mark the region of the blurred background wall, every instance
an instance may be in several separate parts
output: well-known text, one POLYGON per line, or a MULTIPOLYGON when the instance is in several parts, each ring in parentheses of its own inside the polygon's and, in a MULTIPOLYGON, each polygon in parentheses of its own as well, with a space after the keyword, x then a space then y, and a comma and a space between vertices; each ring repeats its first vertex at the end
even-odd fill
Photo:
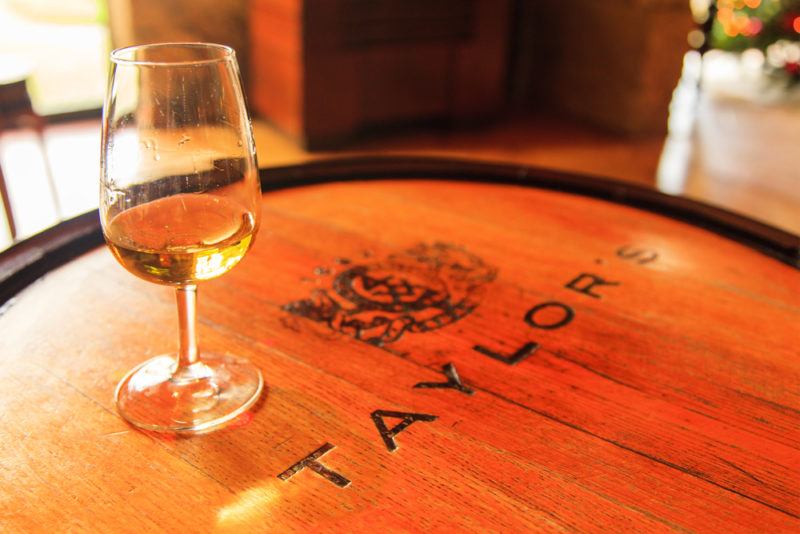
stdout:
POLYGON ((161 42, 182 42, 189 41, 212 42, 228 45, 235 49, 238 59, 244 70, 249 64, 249 50, 247 34, 248 0, 108 0, 109 22, 114 48, 146 43, 161 42))
POLYGON ((672 93, 681 74, 683 57, 688 50, 687 36, 694 24, 686 0, 626 0, 608 1, 580 0, 534 0, 519 2, 514 39, 511 86, 514 104, 518 106, 544 107, 557 110, 617 132, 639 135, 665 132, 667 112, 672 93))
POLYGON ((800 233, 800 171, 793 158, 800 125, 800 0, 0 0, 0 180, 3 209, 19 218, 14 229, 0 221, 0 247, 96 206, 100 110, 106 90, 109 51, 115 47, 161 41, 215 41, 235 47, 244 74, 262 166, 290 164, 336 153, 410 153, 496 160, 613 177, 716 203, 800 233))
POLYGON ((157 41, 202 40, 226 43, 237 49, 255 111, 311 148, 339 145, 363 132, 418 123, 475 124, 515 110, 544 109, 563 113, 615 131, 634 135, 666 132, 666 114, 672 92, 680 75, 683 55, 689 47, 686 38, 693 24, 686 0, 623 0, 614 2, 543 0, 238 0, 218 2, 212 0, 109 0, 110 25, 115 46, 157 41))

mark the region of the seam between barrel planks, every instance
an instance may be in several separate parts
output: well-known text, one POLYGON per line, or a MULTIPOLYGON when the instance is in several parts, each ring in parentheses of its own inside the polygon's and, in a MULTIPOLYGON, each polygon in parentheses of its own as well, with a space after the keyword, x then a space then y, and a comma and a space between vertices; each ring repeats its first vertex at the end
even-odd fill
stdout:
MULTIPOLYGON (((198 472, 230 493, 236 495, 235 491, 221 481, 211 475, 200 467, 194 464, 175 451, 171 449, 155 437, 146 432, 126 424, 131 432, 138 432, 146 436, 171 456, 179 460, 198 472)), ((123 421, 121 417, 113 410, 105 406, 99 401, 88 394, 64 378, 54 373, 45 367, 40 368, 48 375, 59 381, 105 412, 123 421)))
MULTIPOLYGON (((654 462, 679 471, 688 475, 749 500, 796 519, 800 519, 800 515, 794 513, 716 482, 703 473, 660 458, 617 441, 607 438, 541 410, 536 409, 492 391, 473 384, 469 385, 476 390, 484 392, 494 397, 529 411, 554 422, 561 424, 624 450, 648 459, 654 462)), ((389 350, 385 350, 388 354, 411 362, 419 367, 435 371, 439 370, 434 366, 428 366, 400 356, 389 350)), ((732 466, 751 477, 753 476, 737 466, 732 466)))
MULTIPOLYGON (((243 341, 255 346, 263 346, 276 353, 282 358, 286 358, 299 365, 312 368, 335 380, 340 381, 379 400, 384 398, 378 394, 368 390, 344 377, 316 367, 312 367, 309 363, 273 346, 267 346, 258 339, 234 330, 225 325, 206 318, 200 319, 201 323, 226 335, 233 335, 243 341)), ((579 484, 583 490, 594 495, 603 500, 620 507, 639 514, 660 523, 682 531, 687 531, 686 529, 652 513, 621 502, 614 498, 592 488, 579 484)), ((388 352, 401 360, 412 363, 416 368, 440 372, 440 370, 414 362, 381 347, 383 351, 388 352)), ((575 481, 559 473, 547 470, 553 477, 565 483, 575 483, 575 481)), ((502 449, 507 453, 523 461, 535 464, 531 459, 510 451, 502 449)), ((548 510, 534 507, 560 523, 564 523, 558 517, 548 510)), ((497 448, 483 439, 478 439, 479 443, 484 447, 497 448)), ((503 490, 503 494, 509 497, 519 498, 515 495, 510 495, 503 490)), ((475 387, 476 390, 487 392, 484 388, 475 387)), ((508 400, 495 396, 500 402, 508 400)), ((517 405, 512 401, 510 404, 517 405)))
MULTIPOLYGON (((663 459, 588 430, 541 410, 536 409, 514 400, 474 384, 469 385, 474 389, 488 394, 500 400, 521 408, 556 423, 560 424, 626 451, 647 459, 653 462, 678 471, 699 480, 788 516, 795 519, 800 519, 800 515, 794 513, 767 502, 714 481, 703 473, 663 459)), ((219 331, 234 335, 245 341, 256 345, 264 346, 259 340, 248 335, 231 329, 223 324, 207 319, 201 320, 201 322, 219 331)), ((384 347, 375 347, 394 357, 414 365, 419 368, 437 372, 441 372, 437 367, 425 365, 402 356, 384 347)), ((288 353, 273 347, 267 347, 271 350, 278 352, 283 356, 304 366, 310 365, 304 360, 298 359, 288 353)), ((319 369, 322 372, 361 390, 365 391, 361 387, 338 375, 319 369)))

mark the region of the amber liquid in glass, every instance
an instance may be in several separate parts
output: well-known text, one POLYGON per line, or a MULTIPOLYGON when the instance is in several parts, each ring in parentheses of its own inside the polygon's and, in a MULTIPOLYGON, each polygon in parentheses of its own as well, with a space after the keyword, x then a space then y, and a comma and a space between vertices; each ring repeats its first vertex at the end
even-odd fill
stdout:
POLYGON ((252 243, 255 226, 255 215, 233 200, 211 194, 196 194, 186 193, 165 197, 133 207, 116 215, 105 230, 106 240, 113 254, 128 271, 148 281, 169 285, 186 285, 217 277, 232 269, 243 257, 252 243))

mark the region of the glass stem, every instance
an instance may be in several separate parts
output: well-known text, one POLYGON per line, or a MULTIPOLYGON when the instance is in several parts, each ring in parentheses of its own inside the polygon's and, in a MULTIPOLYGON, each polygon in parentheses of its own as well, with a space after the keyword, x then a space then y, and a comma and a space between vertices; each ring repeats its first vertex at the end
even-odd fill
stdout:
POLYGON ((184 369, 198 361, 198 344, 196 324, 197 320, 197 285, 185 285, 177 288, 176 293, 178 309, 179 333, 178 370, 184 369))

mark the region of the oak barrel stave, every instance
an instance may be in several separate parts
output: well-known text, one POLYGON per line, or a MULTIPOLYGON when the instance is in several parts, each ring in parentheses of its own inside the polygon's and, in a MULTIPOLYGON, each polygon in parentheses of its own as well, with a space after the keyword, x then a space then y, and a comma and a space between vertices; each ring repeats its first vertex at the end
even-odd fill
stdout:
MULTIPOLYGON (((17 531, 36 527, 35 517, 54 525, 107 529, 172 525, 193 529, 335 530, 389 526, 402 530, 453 528, 514 531, 567 529, 740 531, 797 529, 800 512, 797 490, 800 432, 795 327, 800 315, 798 270, 707 231, 638 210, 562 193, 501 185, 441 183, 430 179, 330 184, 265 194, 263 228, 253 251, 236 270, 200 289, 202 346, 242 354, 262 366, 270 388, 254 417, 216 434, 185 440, 130 431, 113 413, 112 386, 131 365, 174 345, 174 306, 170 291, 146 285, 121 270, 105 250, 97 249, 55 271, 23 292, 0 318, 0 373, 7 388, 0 398, 8 436, 2 439, 4 507, 0 516, 17 531), (438 240, 467 251, 497 272, 474 291, 475 309, 450 324, 422 332, 406 331, 395 341, 370 344, 286 307, 322 289, 332 295, 338 276, 353 267, 380 264, 408 277, 406 251, 438 240), (436 415, 435 421, 416 421, 395 437, 399 449, 389 453, 370 415, 376 410, 436 415), (343 490, 307 468, 283 482, 277 475, 324 443, 336 445, 320 461, 352 482, 343 490), (531 327, 524 319, 531 308, 544 302, 559 302, 575 313, 570 322, 551 330, 531 327), (454 389, 415 388, 416 383, 446 381, 442 366, 452 362, 473 396, 454 389), (507 354, 533 340, 541 346, 513 366, 474 350, 476 344, 507 354), (585 272, 620 284, 595 286, 599 299, 565 286, 585 272), (659 260, 643 264, 617 255, 623 245, 657 248, 659 260)), ((541 313, 542 322, 559 318, 541 313)))
MULTIPOLYGON (((733 479, 745 484, 750 483, 752 478, 736 469, 736 464, 733 467, 724 465, 714 456, 704 452, 706 446, 715 445, 712 436, 710 443, 700 443, 697 448, 698 454, 707 456, 708 464, 712 466, 715 464, 723 466, 723 470, 727 470, 727 473, 723 473, 723 479, 733 479)), ((793 337, 792 330, 788 330, 784 332, 784 338, 776 340, 775 347, 767 347, 771 349, 767 354, 773 356, 773 359, 780 362, 792 362, 788 359, 791 354, 791 344, 790 342, 793 337), (781 341, 783 344, 781 347, 781 341), (781 348, 784 350, 779 350, 781 348)), ((742 350, 741 349, 735 338, 725 338, 710 347, 720 352, 720 360, 727 360, 738 355, 736 353, 742 350), (731 342, 730 346, 726 345, 731 342)), ((777 454, 779 458, 786 460, 796 456, 796 450, 789 449, 788 451, 784 448, 764 448, 764 443, 755 442, 747 444, 755 451, 759 451, 766 456, 777 454)), ((695 322, 693 318, 688 318, 680 327, 677 336, 679 342, 685 342, 683 338, 687 330, 695 336, 694 342, 696 343, 707 335, 705 331, 708 326, 695 327, 692 333, 692 327, 695 322)), ((752 383, 754 378, 759 379, 765 384, 772 383, 780 383, 780 377, 770 370, 768 365, 766 370, 768 374, 761 376, 755 371, 762 371, 759 367, 754 366, 747 370, 751 373, 747 378, 752 383)), ((595 333, 613 331, 608 324, 600 324, 592 328, 588 328, 586 332, 581 332, 580 335, 573 335, 568 337, 580 340, 586 337, 591 337, 593 332, 595 333)), ((430 348, 432 343, 431 339, 427 339, 409 351, 413 357, 417 357, 424 358, 423 354, 429 354, 430 350, 424 350, 430 348)), ((797 420, 790 417, 786 421, 788 428, 794 432, 787 436, 787 442, 796 444, 796 440, 791 436, 797 436, 797 420)), ((629 336, 621 339, 625 339, 625 343, 631 343, 630 336, 630 332, 638 330, 647 325, 633 323, 623 332, 629 336)), ((679 383, 675 384, 676 378, 681 379, 680 375, 674 376, 678 373, 673 372, 672 376, 668 377, 669 382, 665 384, 659 384, 659 386, 668 386, 672 389, 679 389, 674 386, 683 386, 679 383)), ((749 350, 750 354, 745 354, 746 358, 755 359, 761 354, 759 351, 763 351, 764 347, 749 348, 745 347, 746 350, 749 350)), ((665 343, 666 347, 662 348, 663 351, 665 349, 669 352, 679 354, 681 347, 673 340, 670 347, 670 343, 665 343)), ((654 328, 649 333, 651 338, 657 339, 664 344, 664 333, 654 328)), ((607 353, 613 351, 615 347, 603 347, 601 343, 607 343, 606 340, 600 340, 594 350, 601 354, 604 349, 607 353)), ((781 502, 781 499, 789 498, 789 502, 795 501, 795 496, 791 494, 787 495, 779 493, 775 496, 775 502, 781 502)), ((653 351, 653 347, 647 344, 651 341, 647 339, 643 340, 637 340, 642 346, 642 351, 647 354, 646 350, 653 351)), ((731 392, 723 390, 721 393, 722 399, 717 398, 713 400, 720 400, 722 404, 730 401, 731 392)), ((571 347, 569 340, 559 340, 559 344, 563 349, 564 352, 569 352, 571 347)), ((666 451, 673 455, 681 454, 684 452, 679 446, 673 451, 669 451, 668 447, 666 451)), ((707 403, 713 402, 702 398, 703 392, 699 391, 693 397, 703 400, 707 403)), ((710 417, 705 419, 707 421, 695 422, 696 425, 713 423, 710 417)), ((775 467, 766 462, 762 469, 771 470, 775 469, 775 467)), ((654 408, 654 406, 647 406, 642 409, 642 413, 647 414, 649 410, 654 408)), ((775 388, 775 393, 788 393, 787 388, 781 389, 775 388)), ((664 436, 656 436, 656 438, 650 438, 654 442, 661 442, 664 436)), ((526 385, 524 380, 522 380, 518 391, 522 391, 526 385)), ((724 413, 719 415, 727 416, 735 420, 735 414, 726 414, 724 413)), ((718 377, 711 377, 717 380, 724 379, 726 375, 722 374, 718 377)), ((709 384, 702 383, 698 389, 707 388, 709 384)), ((508 378, 503 378, 501 381, 513 380, 513 375, 508 378)), ((487 373, 477 372, 477 376, 485 376, 487 373)), ((795 318, 798 310, 795 306, 793 312, 795 318)), ((719 324, 729 324, 728 320, 719 322, 719 324)), ((775 413, 772 417, 780 417, 781 413, 775 413)), ((694 366, 703 365, 705 362, 698 362, 694 366)), ((786 482, 791 479, 790 475, 789 478, 785 478, 781 481, 786 482)), ((602 387, 602 383, 597 383, 594 387, 602 387)), ((680 362, 680 368, 688 362, 680 362)), ((651 369, 645 368, 645 376, 651 369)), ((696 399, 691 399, 693 404, 697 404, 696 399)), ((329 218, 332 214, 327 212, 325 215, 329 218)), ((478 310, 475 315, 480 315, 482 311, 478 310)), ((703 350, 708 350, 708 347, 699 347, 703 350)), ((675 364, 674 361, 663 365, 675 364)), ((647 375, 644 380, 638 380, 646 383, 647 375)), ((796 364, 792 370, 796 373, 796 364)), ((784 477, 789 476, 784 470, 784 477)), ((748 385, 744 382, 740 385, 745 386, 748 385)), ((759 483, 757 489, 762 490, 759 483)), ((694 291, 687 293, 691 296, 694 291)), ((626 347, 622 346, 619 350, 622 350, 626 347)), ((742 458, 746 465, 746 458, 742 458)), ((736 395, 735 389, 732 395, 736 395)), ((681 414, 684 416, 693 414, 681 414)), ((631 425, 634 429, 637 425, 631 425)), ((665 462, 670 463, 669 458, 665 462)), ((718 245, 716 242, 711 245, 718 245)), ((385 235, 383 239, 388 239, 385 235)), ((796 294, 790 292, 789 295, 796 294)), ((615 386, 612 382, 611 387, 615 386)), ((688 393, 692 394, 691 389, 688 393)), ((469 349, 468 346, 463 348, 469 349)), ((304 235, 308 235, 307 231, 304 235)), ((612 319, 616 319, 615 315, 612 319)), ((495 370, 495 374, 499 371, 495 370)), ((704 396, 708 396, 707 392, 704 396)), ((592 413, 590 409, 588 413, 592 413)), ((708 296, 706 290, 705 294, 708 296)), ((788 280, 792 280, 790 277, 788 280)), ((727 319, 725 316, 723 319, 727 319)), ((691 436, 685 436, 688 438, 691 436)))
MULTIPOLYGON (((331 400, 327 389, 340 390, 347 381, 328 375, 325 385, 317 385, 319 375, 326 375, 307 365, 298 367, 300 376, 283 370, 300 350, 312 350, 314 366, 320 366, 319 356, 330 345, 325 339, 313 345, 286 346, 291 357, 276 358, 271 348, 257 345, 259 339, 237 337, 235 332, 205 318, 203 336, 206 346, 222 346, 255 359, 270 353, 264 368, 272 368, 271 383, 292 385, 270 388, 265 405, 250 425, 197 440, 153 441, 230 489, 221 509, 245 508, 244 519, 270 526, 309 524, 322 519, 316 512, 334 504, 330 500, 338 495, 327 482, 312 475, 289 491, 288 498, 296 492, 323 493, 325 499, 316 498, 277 513, 266 505, 245 509, 248 498, 258 503, 271 493, 270 470, 276 473, 318 440, 320 427, 325 429, 325 438, 335 442, 342 455, 333 457, 326 463, 355 478, 358 474, 370 481, 381 476, 367 468, 376 455, 389 454, 380 448, 366 415, 359 425, 348 395, 346 410, 329 409, 340 401, 331 400), (372 455, 352 460, 353 450, 365 449, 372 455), (326 399, 309 405, 307 398, 317 392, 326 399), (298 421, 302 421, 303 429, 298 436, 298 421), (262 458, 257 464, 248 458, 262 458), (351 434, 364 431, 359 438, 351 434), (304 515, 304 508, 314 510, 304 515)), ((548 460, 543 467, 538 461, 529 468, 537 473, 534 493, 527 485, 517 490, 532 504, 561 516, 566 502, 577 516, 567 518, 560 526, 621 528, 625 526, 648 527, 650 514, 669 524, 667 516, 703 530, 726 524, 716 514, 720 506, 738 511, 729 524, 734 531, 741 523, 785 528, 793 523, 777 520, 755 505, 743 503, 731 493, 692 483, 691 476, 676 478, 674 471, 615 447, 605 447, 603 442, 579 432, 565 432, 564 425, 548 420, 537 420, 531 425, 514 425, 515 433, 507 433, 507 423, 528 415, 504 401, 490 398, 492 404, 473 413, 466 404, 441 425, 448 427, 462 419, 456 428, 490 442, 501 437, 502 449, 512 454, 535 459, 539 453, 548 460), (631 514, 624 511, 645 496, 662 499, 645 513, 631 514), (554 466, 560 468, 559 478, 566 479, 567 489, 556 492, 550 479, 554 466), (592 496, 606 496, 592 507, 592 496)), ((165 346, 171 342, 171 332, 143 326, 153 320, 168 324, 172 319, 171 295, 162 291, 160 299, 144 296, 137 285, 127 283, 128 274, 119 273, 117 287, 111 289, 128 302, 141 301, 122 317, 135 327, 139 316, 147 341, 142 339, 124 349, 125 360, 104 366, 120 373, 153 346, 165 346), (140 319, 146 313, 150 321, 140 319)), ((437 371, 431 370, 420 376, 418 366, 394 368, 401 359, 386 360, 386 354, 377 354, 369 347, 355 342, 351 352, 360 358, 374 356, 366 362, 393 370, 379 386, 384 394, 361 400, 367 410, 388 400, 393 407, 413 409, 422 404, 418 394, 410 393, 409 384, 393 378, 412 374, 422 380, 438 380, 437 371)), ((67 378, 72 386, 100 401, 109 412, 113 407, 108 391, 116 379, 96 369, 67 378)), ((434 440, 429 432, 419 437, 410 432, 402 434, 401 452, 424 449, 434 440)), ((403 481, 403 466, 391 469, 397 460, 408 456, 381 460, 377 470, 390 469, 385 482, 393 489, 403 481)), ((432 412, 454 410, 452 402, 425 391, 425 405, 432 412)), ((345 368, 357 388, 346 388, 345 393, 364 391, 363 367, 353 364, 345 368)), ((203 301, 204 316, 230 313, 230 308, 207 297, 203 301)), ((166 508, 180 507, 182 492, 178 487, 160 497, 166 508)), ((101 250, 92 259, 109 268, 116 268, 101 250)), ((112 473, 119 460, 115 452, 106 451, 106 460, 112 473)), ((263 329, 274 334, 282 330, 279 320, 263 329)), ((60 347, 55 346, 49 364, 58 365, 60 347)), ((332 360, 329 365, 341 376, 342 360, 332 360)), ((534 516, 528 527, 547 527, 534 516)), ((391 514, 381 520, 388 522, 404 520, 391 514)), ((108 429, 118 432, 126 426, 118 424, 108 429)), ((442 429, 430 427, 435 436, 442 435, 442 429)), ((497 475, 481 484, 496 483, 497 475)), ((219 518, 210 517, 210 521, 219 525, 219 518)), ((242 526, 236 521, 223 525, 242 526)), ((204 513, 196 519, 209 520, 204 513)), ((68 434, 57 437, 75 439, 68 434)), ((140 436, 139 440, 158 439, 140 436)), ((86 509, 96 513, 97 506, 86 509)))

